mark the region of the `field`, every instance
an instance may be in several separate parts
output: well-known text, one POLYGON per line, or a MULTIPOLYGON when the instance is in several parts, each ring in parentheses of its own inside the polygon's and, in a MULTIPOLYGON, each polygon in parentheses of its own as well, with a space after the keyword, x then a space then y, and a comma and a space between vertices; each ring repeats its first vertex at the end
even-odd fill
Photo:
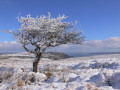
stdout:
POLYGON ((116 54, 100 55, 85 57, 72 58, 57 60, 53 60, 42 58, 42 59, 39 64, 39 68, 37 73, 33 73, 32 70, 33 55, 32 54, 30 55, 26 53, 18 53, 16 54, 12 54, 0 55, 0 90, 120 90, 120 54, 116 54))

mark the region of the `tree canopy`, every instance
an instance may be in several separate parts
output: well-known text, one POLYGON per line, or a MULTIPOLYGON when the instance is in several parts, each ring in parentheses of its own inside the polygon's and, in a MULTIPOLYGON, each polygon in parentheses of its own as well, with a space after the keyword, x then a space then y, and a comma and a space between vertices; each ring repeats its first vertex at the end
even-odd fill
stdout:
POLYGON ((22 45, 27 52, 34 53, 36 58, 35 59, 36 62, 38 63, 43 54, 47 48, 58 46, 64 44, 72 43, 73 44, 82 44, 84 41, 84 37, 81 31, 79 30, 75 31, 76 29, 75 24, 77 23, 73 23, 62 21, 67 18, 65 15, 60 15, 56 18, 51 17, 51 15, 52 14, 48 13, 48 16, 43 15, 43 16, 38 17, 34 18, 29 15, 26 16, 28 17, 18 17, 18 21, 21 23, 22 23, 21 28, 15 31, 12 30, 11 33, 13 33, 15 37, 22 45), (34 46, 35 47, 34 50, 32 50, 26 47, 26 45, 30 45, 29 44, 34 46))

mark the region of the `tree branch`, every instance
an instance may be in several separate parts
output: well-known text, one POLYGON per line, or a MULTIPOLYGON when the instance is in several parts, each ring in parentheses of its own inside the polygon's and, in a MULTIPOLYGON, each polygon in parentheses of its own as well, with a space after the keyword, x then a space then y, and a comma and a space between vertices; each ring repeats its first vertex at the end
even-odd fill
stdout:
POLYGON ((26 51, 30 53, 34 53, 34 51, 30 50, 27 48, 26 47, 24 44, 23 47, 26 51))
POLYGON ((41 54, 45 54, 44 53, 47 47, 45 48, 43 48, 41 54))

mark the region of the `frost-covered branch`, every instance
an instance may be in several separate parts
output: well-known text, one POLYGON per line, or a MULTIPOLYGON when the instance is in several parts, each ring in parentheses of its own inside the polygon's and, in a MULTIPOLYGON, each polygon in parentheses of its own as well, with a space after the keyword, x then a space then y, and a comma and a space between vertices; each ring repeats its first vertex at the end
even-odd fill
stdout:
POLYGON ((24 45, 23 46, 23 47, 26 51, 30 53, 34 53, 34 51, 30 50, 24 45))
POLYGON ((11 32, 15 35, 15 38, 17 38, 19 42, 23 44, 24 49, 29 52, 31 52, 30 50, 25 47, 25 45, 31 44, 32 45, 36 47, 35 50, 36 52, 37 48, 43 49, 44 47, 48 48, 46 47, 53 47, 58 46, 62 44, 66 44, 70 43, 77 44, 82 44, 84 41, 84 36, 83 36, 81 31, 77 32, 74 31, 75 27, 73 26, 77 23, 74 24, 69 22, 63 22, 62 20, 66 19, 67 17, 64 15, 60 16, 60 15, 56 18, 52 18, 50 13, 49 12, 48 16, 43 15, 43 16, 38 17, 34 18, 29 15, 26 16, 28 17, 18 17, 18 20, 21 24, 22 22, 21 29, 17 30, 16 32, 14 31, 11 32))

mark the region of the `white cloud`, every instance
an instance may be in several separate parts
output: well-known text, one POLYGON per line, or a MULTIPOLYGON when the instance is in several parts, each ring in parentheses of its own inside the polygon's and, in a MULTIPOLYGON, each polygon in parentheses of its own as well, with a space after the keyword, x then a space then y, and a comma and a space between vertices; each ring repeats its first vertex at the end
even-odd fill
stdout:
POLYGON ((18 42, 14 41, 7 42, 9 41, 4 41, 4 43, 6 43, 13 44, 14 42, 14 44, 18 42))
POLYGON ((0 43, 0 52, 15 52, 24 51, 24 50, 21 45, 22 44, 18 43, 15 41, 7 42, 9 41, 4 41, 4 43, 0 43))
POLYGON ((53 49, 56 51, 71 52, 120 52, 120 37, 112 37, 107 39, 101 40, 97 40, 85 41, 84 45, 80 46, 82 45, 67 45, 67 48, 65 45, 65 49, 63 44, 62 46, 55 48, 57 49, 53 49))
MULTIPOLYGON (((65 52, 120 52, 120 37, 112 37, 107 39, 101 40, 96 40, 86 41, 83 46, 79 45, 70 45, 72 44, 65 45, 61 45, 61 46, 50 49, 49 51, 65 52)), ((24 51, 24 50, 21 45, 21 44, 18 43, 14 41, 9 42, 5 41, 4 43, 0 43, 0 51, 17 51, 15 52, 20 51, 24 51)))
POLYGON ((98 40, 88 41, 86 44, 87 47, 98 49, 106 49, 104 50, 109 49, 114 49, 118 48, 120 51, 120 37, 111 37, 111 38, 103 40, 98 40))
POLYGON ((4 41, 4 43, 8 43, 8 41, 4 41))

